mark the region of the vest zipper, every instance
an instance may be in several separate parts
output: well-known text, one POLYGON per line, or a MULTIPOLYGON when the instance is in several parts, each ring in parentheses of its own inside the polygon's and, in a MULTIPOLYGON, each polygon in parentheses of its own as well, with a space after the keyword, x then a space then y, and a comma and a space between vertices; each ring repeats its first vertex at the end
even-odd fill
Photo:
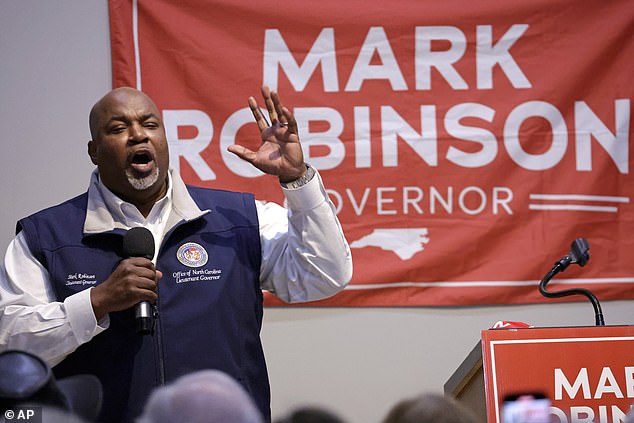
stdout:
MULTIPOLYGON (((161 284, 159 283, 157 287, 157 294, 159 297, 154 308, 156 328, 156 334, 157 356, 159 369, 159 382, 161 386, 165 384, 166 379, 165 374, 165 367, 163 351, 163 345, 160 324, 158 307, 160 302, 160 288, 161 284)), ((175 229, 188 221, 180 220, 172 225, 167 232, 164 232, 162 240, 159 247, 159 252, 156 256, 156 265, 158 264, 162 249, 168 239, 175 229)))
POLYGON ((162 349, 163 347, 160 324, 159 319, 158 304, 154 308, 155 328, 157 351, 157 355, 159 371, 159 383, 161 386, 165 384, 165 366, 163 353, 162 349))

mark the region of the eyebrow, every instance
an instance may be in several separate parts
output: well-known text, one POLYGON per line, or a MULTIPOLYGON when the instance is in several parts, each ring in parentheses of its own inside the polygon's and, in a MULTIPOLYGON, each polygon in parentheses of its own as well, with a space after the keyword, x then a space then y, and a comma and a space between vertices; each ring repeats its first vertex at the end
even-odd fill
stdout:
POLYGON ((145 121, 151 119, 151 118, 160 119, 156 114, 152 113, 148 113, 141 116, 141 121, 145 121))
MULTIPOLYGON (((109 123, 114 121, 129 122, 130 120, 129 118, 124 115, 114 115, 109 119, 109 123)), ((160 118, 154 113, 148 113, 141 115, 140 120, 140 121, 143 122, 153 118, 158 119, 160 118)))

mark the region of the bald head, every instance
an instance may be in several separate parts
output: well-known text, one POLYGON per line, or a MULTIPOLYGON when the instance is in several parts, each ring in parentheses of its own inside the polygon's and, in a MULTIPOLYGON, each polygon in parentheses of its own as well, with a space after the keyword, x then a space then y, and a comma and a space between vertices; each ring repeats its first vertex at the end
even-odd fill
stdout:
POLYGON ((97 136, 100 123, 103 118, 104 113, 106 113, 110 104, 114 101, 120 102, 135 97, 143 98, 154 107, 154 108, 158 114, 158 109, 152 100, 143 92, 131 87, 119 87, 109 92, 94 104, 89 115, 89 125, 92 139, 94 140, 97 136))

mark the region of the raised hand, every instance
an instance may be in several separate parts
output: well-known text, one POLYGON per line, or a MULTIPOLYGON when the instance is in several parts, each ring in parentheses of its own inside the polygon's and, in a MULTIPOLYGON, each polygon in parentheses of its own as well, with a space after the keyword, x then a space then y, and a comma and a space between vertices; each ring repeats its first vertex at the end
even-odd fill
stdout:
POLYGON ((229 146, 228 150, 254 166, 265 173, 277 176, 282 183, 295 180, 304 175, 306 168, 298 134, 297 123, 291 111, 283 106, 277 93, 264 86, 261 91, 270 119, 270 124, 261 113, 256 100, 252 97, 248 98, 248 103, 261 133, 262 143, 257 151, 253 151, 245 147, 238 145, 229 146))

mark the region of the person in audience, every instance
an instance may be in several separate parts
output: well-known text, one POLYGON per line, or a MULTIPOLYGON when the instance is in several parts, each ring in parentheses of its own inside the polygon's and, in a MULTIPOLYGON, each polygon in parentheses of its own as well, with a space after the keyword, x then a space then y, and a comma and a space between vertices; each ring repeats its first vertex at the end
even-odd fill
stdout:
POLYGON ((137 419, 137 423, 172 423, 176 422, 199 423, 260 423, 264 421, 260 412, 247 392, 231 377, 225 373, 218 370, 200 370, 181 377, 171 383, 154 389, 147 402, 141 416, 137 419))
MULTIPOLYGON (((92 375, 77 375, 61 379, 56 379, 48 364, 37 355, 21 350, 7 350, 0 352, 0 414, 11 420, 22 421, 24 416, 20 413, 35 412, 34 418, 38 417, 39 410, 45 407, 51 410, 59 410, 59 412, 50 411, 50 419, 54 419, 64 411, 75 416, 79 419, 94 420, 101 410, 102 398, 102 387, 98 379, 92 375)), ((44 415, 44 422, 49 418, 44 415)))
POLYGON ((73 412, 55 407, 49 406, 43 406, 39 411, 41 410, 41 423, 91 423, 93 420, 88 420, 73 412))
POLYGON ((452 398, 440 394, 432 393, 425 393, 416 397, 403 400, 396 404, 388 413, 382 423, 477 423, 476 416, 469 410, 464 407, 452 398))
POLYGON ((318 406, 305 406, 293 410, 289 415, 275 421, 275 423, 344 423, 344 420, 331 411, 318 406))

